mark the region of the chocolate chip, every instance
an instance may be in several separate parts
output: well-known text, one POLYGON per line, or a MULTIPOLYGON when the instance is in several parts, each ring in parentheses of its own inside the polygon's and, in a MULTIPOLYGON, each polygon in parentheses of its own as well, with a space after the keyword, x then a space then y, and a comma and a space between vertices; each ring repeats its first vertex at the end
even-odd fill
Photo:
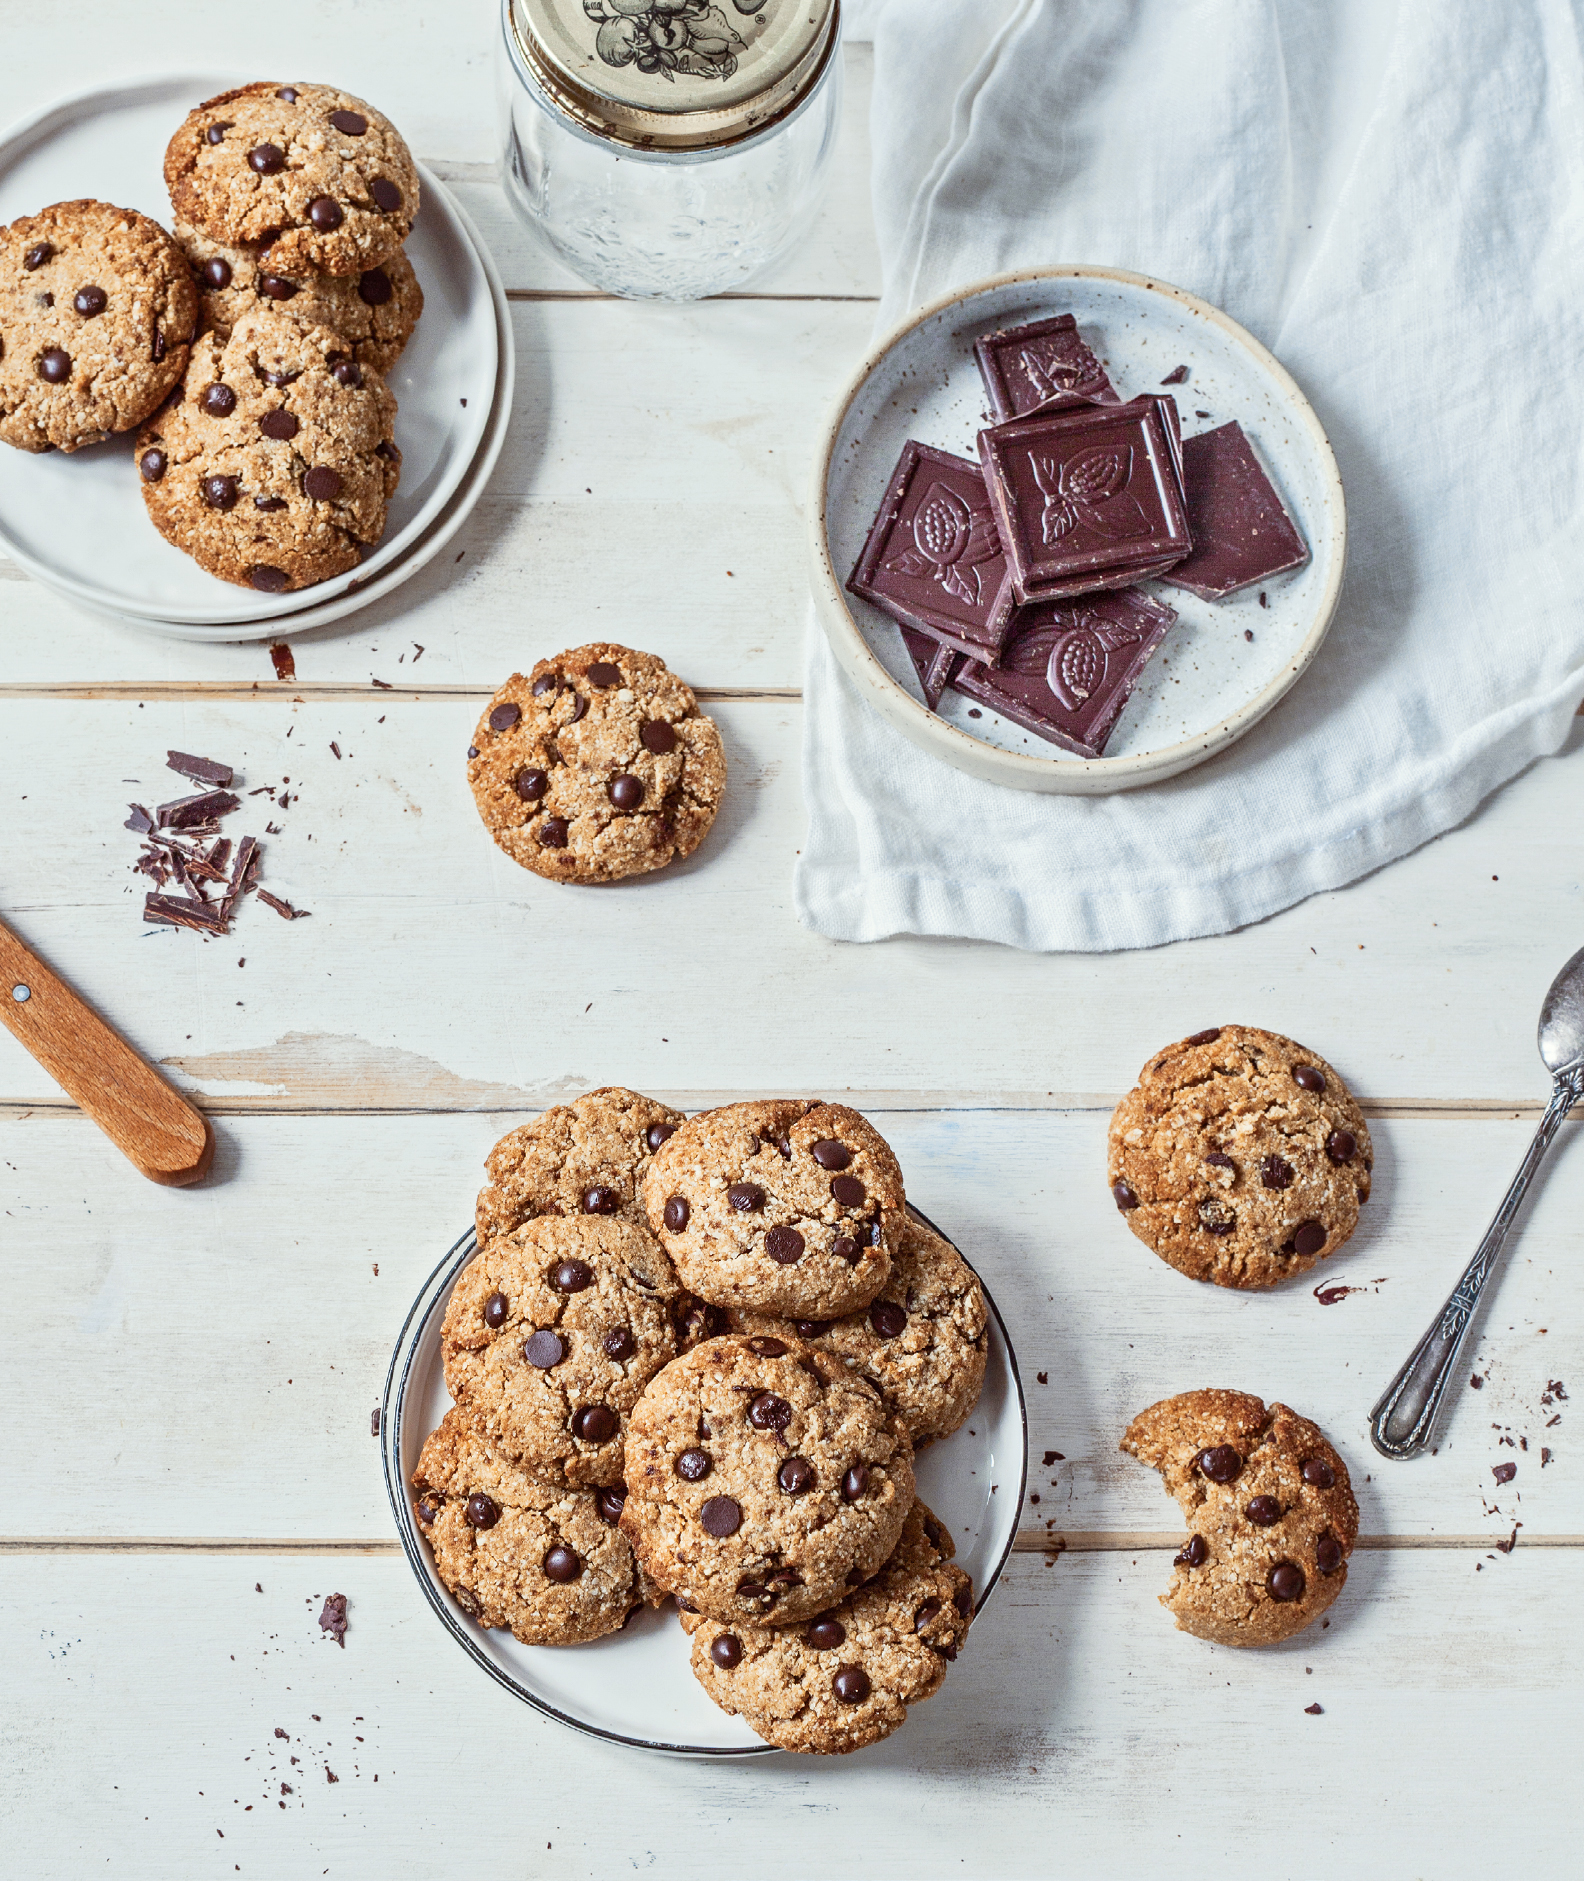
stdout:
POLYGON ((263 414, 259 421, 259 429, 264 436, 279 441, 287 441, 296 436, 300 428, 299 421, 296 416, 287 410, 278 408, 263 414))
POLYGON ((1356 1152, 1357 1144, 1354 1134, 1344 1130, 1336 1130, 1328 1136, 1325 1147, 1328 1158, 1335 1164, 1345 1164, 1350 1161, 1356 1152))
POLYGON ((1273 1190, 1285 1190, 1293 1183, 1295 1172, 1292 1165, 1279 1155, 1271 1154, 1264 1159, 1260 1166, 1261 1181, 1265 1188, 1273 1190))
POLYGON ((1316 1068, 1305 1064, 1293 1069, 1293 1079, 1300 1087, 1315 1093, 1321 1093, 1326 1089, 1324 1075, 1316 1068))
POLYGON ((159 362, 165 357, 167 349, 164 332, 157 323, 154 327, 151 346, 151 356, 154 362, 159 362))
POLYGON ((342 491, 342 479, 340 473, 328 466, 314 466, 308 470, 303 479, 303 491, 313 501, 333 501, 342 491))
POLYGON ((564 1293, 573 1293, 585 1290, 594 1285, 594 1274, 592 1268, 585 1262, 579 1259, 570 1259, 559 1263, 550 1276, 550 1283, 555 1290, 564 1293))
POLYGON ((784 1356, 788 1349, 784 1341, 770 1336, 761 1336, 750 1339, 746 1342, 750 1350, 762 1357, 777 1357, 784 1356))
POLYGON ((711 1472, 713 1465, 712 1460, 708 1453, 698 1448, 689 1448, 681 1453, 674 1462, 674 1473, 684 1481, 697 1482, 706 1478, 711 1472))
POLYGON ((945 1539, 944 1531, 939 1523, 931 1516, 926 1514, 923 1518, 923 1526, 926 1537, 932 1547, 939 1550, 945 1539))
POLYGON ((1139 1199, 1135 1192, 1127 1182, 1119 1180, 1112 1187, 1112 1193, 1118 1209, 1125 1212, 1133 1209, 1139 1206, 1139 1199))
POLYGON ((535 679, 531 688, 533 697, 541 697, 548 692, 556 690, 560 684, 560 676, 555 673, 545 673, 535 679))
POLYGON ((846 1630, 840 1622, 832 1619, 821 1619, 813 1622, 807 1629, 804 1635, 805 1642, 813 1651, 826 1651, 835 1649, 845 1642, 846 1630))
POLYGON ((488 1495, 482 1492, 476 1492, 468 1497, 464 1507, 465 1520, 472 1526, 479 1529, 489 1529, 499 1521, 501 1511, 498 1504, 488 1495))
POLYGON ((1280 1519, 1282 1512, 1281 1507, 1276 1498, 1268 1495, 1260 1495, 1253 1498, 1247 1506, 1245 1512, 1247 1519, 1256 1526, 1267 1527, 1273 1525, 1280 1519))
POLYGON ((69 378, 73 363, 70 355, 60 348, 52 347, 44 350, 39 359, 37 370, 40 377, 50 383, 62 383, 69 378))
POLYGON ((972 1607, 972 1587, 970 1582, 958 1586, 952 1597, 953 1604, 963 1618, 969 1617, 972 1607))
POLYGON ((223 290, 231 284, 233 273, 231 266, 223 257, 215 256, 205 262, 200 271, 203 282, 211 288, 217 291, 223 290))
POLYGON ((519 797, 526 802, 539 802, 548 793, 549 777, 545 771, 536 767, 527 767, 518 771, 514 779, 514 787, 519 797))
POLYGON ((284 277, 270 273, 261 273, 257 282, 258 291, 267 297, 277 301, 285 301, 294 297, 300 290, 300 285, 284 277))
POLYGON ((229 416, 235 409, 237 401, 234 391, 228 386, 220 382, 212 382, 202 393, 200 401, 202 408, 208 415, 218 418, 229 416))
POLYGON ((97 285, 90 284, 78 289, 74 296, 73 303, 76 313, 85 318, 94 318, 106 309, 108 298, 106 292, 97 285))
POLYGON ((935 1598, 928 1598, 916 1611, 914 1621, 914 1633, 922 1633, 930 1623, 942 1610, 942 1602, 935 1598))
POLYGON ((869 1318, 872 1328, 879 1337, 886 1340, 894 1339, 902 1333, 906 1326, 908 1318, 906 1310, 898 1304, 877 1300, 869 1307, 869 1318))
POLYGON ((261 495, 255 497, 254 502, 255 509, 262 512, 271 513, 282 511, 289 507, 285 498, 261 495))
POLYGON ((360 389, 363 384, 363 374, 358 362, 350 358, 342 358, 334 362, 331 367, 332 375, 340 385, 351 389, 360 389))
POLYGON ((861 1704, 871 1693, 871 1684, 867 1674, 858 1666, 844 1666, 838 1670, 832 1681, 832 1689, 839 1702, 849 1705, 861 1704))
POLYGON ((569 828, 566 818, 550 817, 545 819, 538 833, 538 840, 541 846, 549 848, 567 848, 569 828))
POLYGON ((758 1394, 749 1405, 747 1413, 748 1422, 761 1431, 777 1432, 786 1429, 793 1417, 792 1407, 788 1401, 774 1393, 766 1391, 758 1394))
POLYGON ((213 509, 224 512, 234 507, 239 497, 238 477, 215 474, 203 479, 200 487, 204 502, 213 509))
POLYGON ((1191 1045, 1202 1045, 1214 1042, 1221 1036, 1221 1028, 1210 1028, 1189 1036, 1186 1042, 1191 1045))
POLYGON ((739 1212, 756 1212, 762 1209, 766 1199, 764 1189, 750 1182, 738 1182, 730 1185, 727 1190, 727 1198, 733 1208, 739 1212))
POLYGON ((482 1309, 482 1315, 487 1325, 493 1329, 499 1328, 505 1321, 508 1315, 509 1303, 504 1293, 497 1290, 487 1298, 482 1309))
POLYGON ((723 1669, 732 1670, 740 1663, 742 1656, 742 1646, 738 1637, 729 1633, 721 1633, 710 1643, 709 1654, 712 1661, 723 1669))
POLYGON ((469 760, 477 759, 480 754, 477 747, 469 745, 466 755, 469 760))
POLYGON ((1307 1459, 1302 1463, 1301 1472, 1304 1481, 1311 1486, 1323 1489, 1330 1489, 1335 1484, 1335 1471, 1326 1459, 1316 1457, 1307 1459))
POLYGON ((832 1253, 851 1264, 856 1264, 861 1252, 858 1242, 852 1236, 844 1234, 836 1237, 832 1244, 832 1253))
POLYGON ((795 1264, 801 1257, 805 1249, 805 1239, 799 1231, 787 1226, 775 1226, 765 1236, 765 1249, 772 1260, 784 1265, 795 1264))
POLYGON ((778 1472, 778 1481, 782 1490, 789 1495, 797 1496, 807 1493, 815 1484, 815 1472, 812 1464, 805 1457, 793 1456, 782 1463, 778 1472))
POLYGON ((625 1327, 617 1327, 603 1336, 602 1349, 609 1358, 618 1362, 630 1358, 636 1350, 636 1342, 630 1330, 625 1327))
POLYGON ((366 118, 359 113, 342 108, 330 114, 329 121, 336 129, 349 136, 362 137, 369 127, 366 118))
POLYGON ((1208 1165, 1235 1169, 1236 1165, 1231 1157, 1221 1152, 1215 1152, 1206 1156, 1204 1160, 1208 1165))
POLYGON ((394 213, 401 208, 404 200, 401 190, 392 180, 382 176, 372 179, 369 186, 371 195, 377 207, 387 214, 394 213))
POLYGON ((393 287, 389 277, 383 269, 375 268, 364 272, 360 277, 358 291, 360 299, 369 306, 380 306, 389 302, 393 295, 393 287))
POLYGON ((849 1503, 858 1501, 864 1494, 868 1486, 869 1474, 867 1467, 862 1464, 855 1464, 846 1471, 841 1481, 841 1494, 843 1499, 849 1503))
POLYGON ((853 1208, 861 1207, 866 1198, 866 1188, 859 1178, 849 1175, 838 1175, 830 1182, 830 1194, 840 1206, 853 1208))
POLYGON ((311 200, 307 207, 307 217, 316 230, 322 233, 332 232, 341 226, 345 218, 342 206, 329 196, 320 196, 311 200))
POLYGON ((1316 1547, 1316 1565, 1323 1574, 1329 1575, 1335 1572, 1343 1563, 1344 1551, 1340 1543, 1334 1535, 1328 1533, 1319 1538, 1316 1547))
POLYGON ((296 103, 298 96, 296 88, 289 86, 278 88, 276 95, 279 99, 289 103, 296 103))
POLYGON ((800 1336, 807 1339, 814 1339, 822 1336, 829 1331, 832 1322, 806 1319, 793 1322, 800 1336))
POLYGON ((164 475, 167 468, 166 453, 157 449, 151 449, 142 454, 139 460, 139 469, 144 482, 158 482, 164 475))
POLYGON ((1229 1484, 1240 1474, 1245 1460, 1232 1445, 1223 1444, 1204 1449, 1194 1458, 1194 1466, 1206 1478, 1219 1484, 1229 1484))
POLYGON ((674 1233, 679 1233, 686 1229, 689 1220, 690 1210, 687 1199, 679 1195, 673 1195, 665 1202, 663 1210, 663 1221, 666 1229, 674 1233))
POLYGON ((582 1211, 589 1214, 608 1215, 614 1214, 621 1205, 620 1191, 605 1185, 594 1185, 585 1191, 581 1198, 582 1211))
POLYGON ((596 1492, 597 1511, 601 1519, 611 1526, 615 1526, 620 1518, 628 1492, 624 1483, 599 1488, 596 1492))
POLYGON ((490 711, 487 721, 489 727, 492 731, 501 732, 509 729, 517 724, 521 717, 520 707, 513 702, 507 701, 495 705, 490 711))
POLYGON ((668 754, 675 746, 678 738, 674 729, 667 721, 647 720, 640 725, 640 741, 647 750, 656 755, 668 754))
POLYGON ((415 1506, 415 1511, 419 1519, 426 1525, 432 1525, 439 1511, 438 1505, 426 1496, 419 1499, 415 1506))
POLYGON ((52 244, 44 242, 36 245, 27 251, 24 257, 24 267, 26 271, 35 271, 46 263, 56 252, 52 244))
POLYGON ((1174 1565, 1190 1567, 1202 1566, 1208 1558, 1209 1551, 1207 1544, 1202 1536, 1193 1534, 1183 1548, 1174 1558, 1174 1565))
POLYGON ((575 1436, 584 1441, 596 1444, 605 1443, 617 1434, 619 1423, 618 1415, 606 1405, 597 1404, 579 1409, 572 1418, 572 1429, 575 1436))
POLYGON ((657 1151, 663 1143, 675 1133, 676 1126, 664 1123, 656 1123, 649 1126, 645 1134, 645 1142, 651 1152, 657 1151))
POLYGON ((558 1543, 546 1551, 542 1563, 543 1570, 547 1578, 556 1583, 567 1584, 579 1578, 583 1571, 583 1562, 573 1550, 558 1543))
POLYGON ((586 677, 591 684, 601 689, 606 689, 620 684, 622 676, 618 667, 613 663, 605 661, 598 661, 589 665, 586 671, 586 677))
POLYGON ((551 1369, 565 1357, 566 1350, 563 1340, 554 1332, 547 1329, 540 1329, 535 1331, 523 1345, 523 1356, 528 1363, 538 1369, 545 1370, 551 1369))
POLYGON ((588 702, 584 697, 574 692, 570 692, 572 707, 567 720, 568 724, 578 723, 588 710, 588 702))
POLYGON ((724 1539, 737 1532, 742 1522, 742 1511, 740 1505, 732 1498, 725 1496, 716 1496, 705 1500, 700 1511, 700 1521, 707 1534, 715 1538, 724 1539))
POLYGON ((1289 1603, 1300 1599, 1304 1594, 1306 1582, 1303 1572, 1295 1563, 1284 1561, 1273 1565, 1267 1577, 1267 1588, 1273 1598, 1280 1602, 1289 1603))
POLYGON ((1236 1213, 1226 1201, 1213 1196, 1198 1203, 1197 1211, 1200 1227, 1208 1233, 1217 1236, 1231 1233, 1236 1225, 1236 1213))
POLYGON ((1326 1245, 1327 1231, 1319 1221, 1310 1220, 1299 1225, 1292 1238, 1293 1248, 1298 1255, 1306 1257, 1318 1254, 1326 1245))
POLYGON ((608 787, 608 795, 613 805, 620 810, 629 811, 636 809, 643 800, 645 792, 643 783, 636 777, 623 773, 612 779, 608 787))
POLYGON ((281 147, 265 141, 249 151, 247 160, 251 168, 260 175, 276 174, 285 167, 285 154, 281 147))
POLYGON ((811 1154, 821 1167, 831 1171, 845 1170, 852 1162, 852 1152, 846 1145, 835 1139, 822 1139, 811 1145, 811 1154))

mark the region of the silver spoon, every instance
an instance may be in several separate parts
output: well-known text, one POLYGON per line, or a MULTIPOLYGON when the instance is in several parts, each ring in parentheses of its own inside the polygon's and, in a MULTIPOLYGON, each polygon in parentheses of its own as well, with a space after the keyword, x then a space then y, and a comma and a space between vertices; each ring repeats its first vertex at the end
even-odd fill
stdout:
POLYGON ((1545 995, 1538 1030, 1539 1055, 1553 1074, 1554 1093, 1515 1178, 1469 1264, 1445 1304, 1371 1414, 1370 1434, 1377 1450, 1391 1458, 1406 1459, 1426 1450, 1445 1390, 1458 1365, 1460 1351, 1483 1292, 1530 1185, 1571 1106, 1584 1100, 1584 952, 1582 948, 1563 968, 1545 995))

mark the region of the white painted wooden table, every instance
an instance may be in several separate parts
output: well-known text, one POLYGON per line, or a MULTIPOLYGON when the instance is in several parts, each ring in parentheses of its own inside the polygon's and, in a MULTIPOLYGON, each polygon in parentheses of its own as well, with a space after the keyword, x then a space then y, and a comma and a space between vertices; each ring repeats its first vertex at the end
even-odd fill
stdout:
POLYGON ((1584 1483, 1569 1436, 1584 1344, 1584 1143, 1571 1123, 1504 1275, 1433 1459, 1380 1465, 1364 1420, 1492 1211, 1547 1091, 1531 1034, 1543 987, 1584 935, 1583 739, 1518 781, 1461 830, 1381 875, 1232 936, 1136 956, 1041 958, 937 941, 836 948, 795 925, 788 880, 800 834, 801 494, 816 418, 867 339, 878 273, 867 209, 867 48, 849 49, 849 113, 830 203, 804 250, 758 292, 682 309, 591 296, 534 255, 492 182, 493 0, 372 7, 0 0, 0 121, 71 89, 190 62, 334 78, 385 106, 480 221, 512 291, 520 390, 505 459, 452 555, 370 614, 296 644, 297 681, 278 685, 263 646, 193 648, 82 616, 0 560, 0 911, 212 1110, 221 1142, 213 1182, 183 1195, 145 1184, 0 1034, 0 1408, 9 1456, 0 1559, 0 1873, 30 1877, 593 1875, 1292 1875, 1473 1876, 1501 1864, 1575 1873, 1584 1483), (851 1759, 705 1768, 616 1752, 543 1721, 474 1672, 427 1613, 394 1542, 368 1422, 396 1330, 419 1282, 464 1224, 489 1143, 544 1102, 598 1082, 625 1082, 688 1106, 772 1090, 851 1095, 892 1137, 916 1197, 982 1264, 1014 1329, 1030 1397, 1034 1469, 1018 1554, 943 1693, 889 1743, 851 1759), (1328 1309, 1305 1287, 1246 1298, 1188 1285, 1121 1230, 1101 1178, 1106 1110, 1158 1043, 1233 1017, 1296 1034, 1346 1069, 1377 1134, 1376 1194, 1354 1243, 1317 1278, 1361 1288, 1328 1309), (728 742, 733 788, 703 853, 665 879, 581 895, 517 872, 483 837, 463 782, 463 749, 480 702, 509 671, 557 647, 604 634, 661 652, 708 699, 728 742), (1323 1422, 1352 1464, 1366 1533, 1330 1625, 1275 1652, 1237 1654, 1180 1637, 1155 1602, 1179 1528, 1156 1479, 1116 1453, 1127 1416, 1162 1394, 1211 1382, 1281 1397, 1323 1422), (269 880, 314 918, 291 926, 250 904, 231 943, 141 929, 123 804, 157 791, 169 745, 227 758, 253 783, 293 780, 269 880), (314 1622, 328 1591, 350 1597, 344 1652, 314 1622))

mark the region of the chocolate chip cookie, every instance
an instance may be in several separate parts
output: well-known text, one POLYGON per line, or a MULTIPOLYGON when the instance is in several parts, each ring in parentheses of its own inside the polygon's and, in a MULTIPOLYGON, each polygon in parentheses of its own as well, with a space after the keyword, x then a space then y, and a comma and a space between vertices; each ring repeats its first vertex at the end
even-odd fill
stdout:
POLYGON ((692 1667, 701 1685, 722 1711, 742 1716, 760 1736, 786 1750, 830 1754, 850 1752, 890 1735, 905 1721, 909 1707, 933 1696, 967 1636, 973 1610, 972 1580, 948 1562, 952 1543, 922 1502, 915 1502, 898 1547, 873 1580, 807 1625, 767 1628, 683 1613, 683 1625, 692 1635, 692 1667))
POLYGON ((480 720, 469 751, 468 778, 482 819, 497 844, 518 864, 552 880, 597 885, 652 871, 697 849, 714 820, 725 785, 725 758, 716 723, 700 713, 694 693, 655 656, 613 644, 589 644, 537 663, 529 675, 515 674, 497 692, 480 720))
POLYGON ((73 451, 137 426, 163 401, 185 372, 199 308, 183 253, 159 224, 134 211, 86 199, 59 203, 0 229, 0 441, 30 452, 73 451))
POLYGON ((678 1337, 673 1317, 678 1291, 668 1260, 644 1228, 634 1223, 588 1215, 534 1220, 485 1247, 457 1279, 441 1329, 445 1380, 452 1395, 507 1458, 553 1481, 579 1485, 612 1485, 622 1480, 623 1437, 629 1415, 648 1381, 678 1353, 678 1337))
POLYGON ((509 1462, 493 1447, 464 1410, 453 1408, 425 1443, 411 1485, 419 1529, 430 1546, 438 1574, 465 1612, 486 1628, 507 1627, 525 1645, 563 1645, 590 1641, 617 1630, 646 1599, 660 1599, 645 1586, 618 1523, 622 1498, 618 1489, 576 1489, 557 1485, 509 1462))
POLYGON ((1175 1559, 1175 1582, 1160 1602, 1176 1615, 1177 1628, 1217 1644, 1254 1647, 1278 1642, 1304 1629, 1331 1605, 1347 1580, 1347 1560, 1358 1534, 1358 1511, 1345 1464, 1317 1426, 1285 1406, 1237 1391, 1202 1388, 1160 1402, 1134 1417, 1119 1447, 1161 1473, 1165 1487, 1179 1502, 1191 1532, 1175 1559))
POLYGON ((349 356, 360 365, 385 375, 400 357, 422 314, 423 293, 405 251, 358 275, 332 275, 304 264, 288 276, 262 263, 263 246, 226 244, 178 221, 174 233, 189 262, 198 294, 201 326, 225 339, 244 314, 289 303, 295 318, 331 328, 341 336, 349 356))
POLYGON ((215 576, 268 594, 302 588, 354 568, 384 533, 388 505, 400 478, 400 453, 394 443, 395 400, 378 374, 352 360, 340 335, 283 311, 258 310, 242 316, 226 341, 207 333, 195 343, 180 394, 145 423, 137 442, 137 467, 148 512, 161 534, 215 576))
POLYGON ((1116 1204, 1133 1232, 1171 1265, 1191 1277, 1242 1290, 1264 1288, 1303 1272, 1348 1240, 1370 1191, 1373 1151, 1364 1117, 1337 1072, 1315 1053, 1279 1035, 1244 1026, 1223 1026, 1198 1033, 1156 1055, 1114 1113, 1109 1132, 1108 1178, 1116 1204))
POLYGON ((419 179, 409 150, 392 124, 365 102, 337 88, 317 84, 257 82, 214 97, 191 111, 167 147, 163 171, 177 218, 226 244, 259 244, 267 249, 266 266, 290 278, 305 266, 352 277, 391 262, 407 239, 419 205, 419 179))
POLYGON ((490 1181, 476 1198, 476 1230, 481 1246, 538 1216, 601 1215, 646 1224, 638 1189, 655 1151, 684 1121, 682 1113, 622 1087, 604 1087, 552 1108, 498 1140, 485 1161, 490 1181))
POLYGON ((778 1627, 796 1624, 830 1607, 879 1569, 896 1545, 915 1495, 910 1444, 871 1386, 802 1341, 728 1336, 704 1343, 666 1367, 649 1385, 631 1415, 625 1457, 626 1502, 621 1521, 641 1565, 654 1584, 715 1618, 778 1627))
POLYGON ((930 1439, 948 1436, 961 1426, 981 1393, 988 1355, 988 1313, 980 1281, 957 1250, 910 1208, 889 1279, 866 1309, 832 1321, 780 1318, 739 1309, 729 1310, 728 1321, 733 1331, 804 1338, 874 1384, 917 1448, 930 1439))
POLYGON ((888 1144, 857 1111, 816 1100, 763 1100, 735 1104, 690 1118, 657 1153, 643 1182, 643 1202, 651 1224, 687 1286, 707 1301, 800 1319, 831 1319, 865 1308, 883 1287, 902 1236, 904 1199, 901 1171, 888 1144))

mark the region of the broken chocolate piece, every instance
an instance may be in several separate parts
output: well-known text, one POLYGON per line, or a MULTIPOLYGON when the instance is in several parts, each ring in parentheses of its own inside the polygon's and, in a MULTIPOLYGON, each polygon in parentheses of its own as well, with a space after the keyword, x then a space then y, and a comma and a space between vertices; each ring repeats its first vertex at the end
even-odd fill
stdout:
POLYGON ((296 910, 288 903, 259 888, 255 891, 259 900, 287 920, 294 920, 307 917, 309 911, 296 910))
POLYGON ((904 447, 859 560, 846 586, 908 626, 918 627, 969 656, 996 662, 1009 632, 1014 595, 982 474, 973 462, 910 440, 904 447))
POLYGON ((1139 676, 1177 617, 1174 611, 1134 588, 1096 595, 1077 603, 1039 603, 1018 610, 1018 630, 997 670, 970 661, 950 681, 954 690, 976 700, 1048 740, 1086 758, 1100 758, 1139 676))
POLYGON ((259 865, 258 842, 252 836, 245 836, 240 839, 233 865, 226 900, 228 909, 255 884, 259 865))
POLYGON ((296 672, 293 651, 288 643, 276 643, 269 646, 269 651, 277 680, 286 680, 296 677, 296 672))
POLYGON ((1091 400, 1118 402, 1118 397, 1098 359, 1078 334, 1075 317, 1067 314, 992 333, 975 341, 974 351, 996 418, 1001 421, 1032 413, 1054 400, 1074 395, 1091 400))
POLYGON ((233 780, 233 769, 228 765, 204 758, 168 749, 166 767, 197 782, 221 789, 228 789, 233 780))
POLYGON ((140 805, 133 803, 128 805, 133 815, 125 820, 124 827, 140 834, 151 834, 157 826, 147 809, 140 805))
POLYGON ((338 1593, 327 1596, 319 1621, 320 1628, 331 1635, 344 1650, 347 1627, 347 1596, 338 1593))
POLYGON ((1016 592, 1021 600, 1052 599, 1130 585, 1179 563, 1192 546, 1182 487, 1180 444, 1175 403, 1167 396, 1147 395, 1127 403, 1060 410, 988 428, 978 434, 979 451, 1016 592))
POLYGON ((1161 579, 1211 601, 1306 563, 1309 550, 1248 437, 1236 421, 1184 441, 1183 476, 1193 551, 1161 579))
POLYGON ((960 653, 919 630, 899 623, 899 630, 930 710, 936 711, 943 693, 964 658, 960 653))
POLYGON ((215 820, 240 807, 240 799, 228 791, 218 790, 173 801, 159 806, 156 815, 160 827, 188 831, 205 830, 207 834, 211 826, 217 827, 215 820))
POLYGON ((221 935, 228 933, 228 923, 223 906, 216 906, 191 900, 183 900, 150 892, 145 898, 144 920, 151 924, 176 926, 221 935))
POLYGON ((1163 385, 1179 385, 1185 383, 1189 376, 1189 367, 1185 364, 1179 364, 1159 382, 1163 385))

